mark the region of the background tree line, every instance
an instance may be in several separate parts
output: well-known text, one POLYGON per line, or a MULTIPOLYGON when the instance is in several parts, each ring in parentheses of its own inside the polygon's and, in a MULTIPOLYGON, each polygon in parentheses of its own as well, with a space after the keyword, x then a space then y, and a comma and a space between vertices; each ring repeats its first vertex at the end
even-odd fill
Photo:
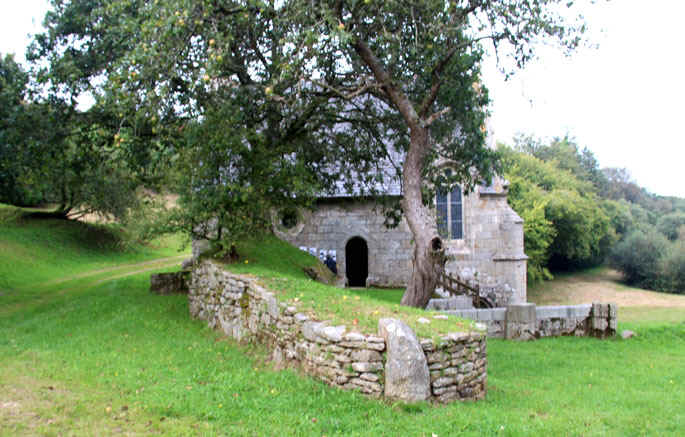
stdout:
POLYGON ((569 136, 545 142, 528 136, 518 136, 512 146, 500 145, 499 149, 504 163, 504 176, 510 182, 509 203, 524 220, 525 250, 530 258, 528 264, 528 277, 531 282, 552 278, 552 272, 596 266, 606 261, 622 272, 628 283, 650 289, 680 293, 685 292, 685 199, 654 195, 635 183, 626 169, 608 168, 601 169, 592 152, 588 148, 581 149, 569 136))

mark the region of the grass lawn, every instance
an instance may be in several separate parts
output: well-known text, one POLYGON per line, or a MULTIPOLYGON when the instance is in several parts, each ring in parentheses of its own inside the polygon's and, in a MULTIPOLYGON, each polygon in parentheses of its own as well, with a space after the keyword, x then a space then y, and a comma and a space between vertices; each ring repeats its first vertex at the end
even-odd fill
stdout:
POLYGON ((399 305, 404 289, 352 288, 342 289, 326 285, 311 279, 304 273, 303 267, 316 265, 323 266, 312 256, 271 235, 258 240, 236 243, 241 258, 235 262, 223 266, 229 271, 259 277, 264 285, 277 293, 279 299, 297 304, 298 310, 314 314, 321 320, 328 320, 333 324, 342 324, 363 332, 376 333, 379 319, 386 317, 402 318, 421 338, 436 338, 450 332, 465 332, 475 329, 472 321, 450 316, 446 319, 435 319, 422 310, 399 305), (430 324, 420 323, 419 318, 429 318, 430 324))
MULTIPOLYGON (((392 436, 509 435, 682 435, 685 423, 685 324, 639 318, 618 327, 638 332, 637 339, 601 341, 587 338, 559 338, 523 343, 489 340, 489 391, 485 401, 444 406, 394 404, 370 400, 358 394, 331 388, 293 370, 277 371, 271 369, 260 347, 237 345, 205 327, 203 322, 190 320, 185 296, 162 297, 149 294, 149 272, 97 282, 138 267, 102 272, 92 277, 80 277, 34 290, 31 284, 148 259, 156 252, 160 258, 176 252, 165 249, 141 249, 137 252, 97 250, 89 243, 83 245, 67 231, 53 234, 49 223, 16 223, 3 225, 13 236, 9 240, 29 258, 37 252, 65 254, 58 259, 46 256, 2 272, 13 291, 0 295, 0 435, 230 435, 387 435, 392 436)), ((377 290, 342 290, 349 300, 383 306, 383 301, 396 299, 397 292, 377 290)), ((255 252, 243 251, 249 257, 231 268, 255 274, 269 266, 255 252)), ((20 251, 1 251, 0 263, 8 263, 20 251)), ((294 300, 298 295, 283 284, 284 297, 294 300)), ((272 281, 295 273, 271 273, 272 281)), ((0 245, 8 242, 4 230, 0 236, 0 245)))

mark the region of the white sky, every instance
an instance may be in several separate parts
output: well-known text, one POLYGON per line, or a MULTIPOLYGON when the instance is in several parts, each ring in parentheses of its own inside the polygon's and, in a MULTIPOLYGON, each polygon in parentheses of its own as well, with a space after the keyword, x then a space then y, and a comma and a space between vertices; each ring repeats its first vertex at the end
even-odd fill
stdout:
MULTIPOLYGON (((587 9, 584 14, 591 29, 591 40, 599 45, 599 49, 581 49, 568 59, 550 49, 541 52, 541 57, 506 83, 491 62, 485 66, 483 82, 491 90, 492 106, 492 123, 497 141, 510 143, 513 134, 520 132, 546 137, 569 135, 575 138, 578 144, 593 151, 602 167, 627 167, 640 185, 657 194, 685 197, 685 136, 682 131, 685 99, 685 38, 680 23, 685 14, 685 0, 616 0, 605 2, 601 1, 587 9)), ((47 0, 0 0, 2 11, 0 15, 0 54, 13 53, 18 61, 23 61, 29 33, 38 33, 48 5, 47 0)))

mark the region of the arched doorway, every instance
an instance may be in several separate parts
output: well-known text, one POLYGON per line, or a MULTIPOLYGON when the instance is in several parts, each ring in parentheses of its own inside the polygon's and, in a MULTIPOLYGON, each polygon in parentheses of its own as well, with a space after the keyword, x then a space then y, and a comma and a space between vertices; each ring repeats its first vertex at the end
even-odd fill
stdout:
POLYGON ((347 243, 345 249, 346 273, 348 281, 348 286, 353 287, 365 287, 368 274, 368 247, 366 241, 360 237, 352 237, 347 243))

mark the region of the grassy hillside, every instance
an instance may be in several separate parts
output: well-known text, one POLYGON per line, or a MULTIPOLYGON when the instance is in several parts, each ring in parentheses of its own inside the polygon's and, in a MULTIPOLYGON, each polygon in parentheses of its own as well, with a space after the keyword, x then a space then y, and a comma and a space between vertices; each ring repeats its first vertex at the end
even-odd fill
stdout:
POLYGON ((165 238, 146 246, 126 244, 122 238, 121 231, 110 225, 96 225, 64 220, 28 218, 24 216, 25 212, 19 209, 0 204, 0 254, 0 289, 9 290, 36 285, 53 280, 119 264, 140 262, 148 260, 182 255, 181 237, 175 236, 165 238))
MULTIPOLYGON (((522 343, 489 340, 488 397, 482 402, 442 406, 393 404, 370 400, 356 393, 330 388, 293 370, 272 370, 261 347, 239 345, 206 328, 204 323, 189 319, 186 296, 159 297, 148 293, 149 273, 117 278, 141 268, 132 262, 175 253, 170 248, 98 251, 81 228, 52 233, 49 221, 3 225, 13 236, 14 252, 0 251, 0 264, 11 263, 17 252, 27 253, 11 274, 14 291, 0 296, 0 436, 45 435, 315 435, 449 436, 456 435, 680 435, 685 424, 685 324, 645 325, 638 321, 619 326, 636 330, 640 336, 631 340, 602 341, 586 338, 561 338, 522 343), (61 269, 52 264, 61 262, 66 276, 90 274, 94 268, 100 272, 33 290, 31 270, 36 272, 36 281, 55 280, 61 269), (11 310, 2 311, 11 297, 11 310)), ((311 262, 295 249, 255 243, 241 248, 244 257, 230 268, 291 281, 304 281, 298 263, 311 262)), ((360 301, 372 298, 373 291, 359 291, 360 301)), ((352 290, 343 290, 354 301, 352 290)))

